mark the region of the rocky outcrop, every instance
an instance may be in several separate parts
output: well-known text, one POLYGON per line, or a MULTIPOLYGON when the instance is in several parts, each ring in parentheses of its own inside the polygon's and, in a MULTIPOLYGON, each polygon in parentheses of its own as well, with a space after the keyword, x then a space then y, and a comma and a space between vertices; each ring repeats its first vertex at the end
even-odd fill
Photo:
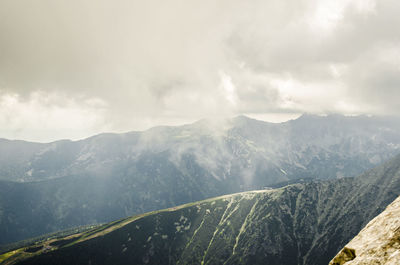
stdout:
POLYGON ((372 220, 366 227, 362 229, 360 233, 349 242, 329 264, 332 265, 340 265, 344 264, 349 265, 359 265, 380 264, 395 265, 400 264, 400 196, 395 201, 388 206, 383 212, 372 220))

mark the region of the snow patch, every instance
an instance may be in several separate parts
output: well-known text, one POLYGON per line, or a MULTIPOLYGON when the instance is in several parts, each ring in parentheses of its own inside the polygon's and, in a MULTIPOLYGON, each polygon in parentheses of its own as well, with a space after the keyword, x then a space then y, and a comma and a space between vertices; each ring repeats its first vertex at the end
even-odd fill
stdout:
POLYGON ((34 171, 34 169, 30 169, 30 170, 26 172, 26 176, 27 175, 30 177, 32 177, 32 175, 34 171))

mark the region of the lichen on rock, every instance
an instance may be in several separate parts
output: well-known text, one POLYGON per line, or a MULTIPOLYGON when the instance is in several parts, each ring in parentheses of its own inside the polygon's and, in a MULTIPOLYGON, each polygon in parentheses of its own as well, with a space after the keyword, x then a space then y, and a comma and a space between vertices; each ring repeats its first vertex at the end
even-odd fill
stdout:
POLYGON ((355 249, 344 247, 339 253, 329 264, 330 265, 342 265, 349 261, 353 260, 356 256, 355 249))

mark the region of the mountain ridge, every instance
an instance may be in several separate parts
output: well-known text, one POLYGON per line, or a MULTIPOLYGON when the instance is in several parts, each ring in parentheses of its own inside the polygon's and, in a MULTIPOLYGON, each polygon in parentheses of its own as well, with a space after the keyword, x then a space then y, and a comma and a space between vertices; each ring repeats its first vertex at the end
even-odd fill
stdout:
POLYGON ((33 141, 21 139, 16 139, 4 138, 0 137, 0 142, 6 141, 7 142, 21 142, 42 145, 50 144, 60 142, 77 142, 84 141, 89 139, 98 137, 104 135, 126 135, 147 132, 153 130, 171 128, 180 128, 190 126, 197 124, 210 124, 217 123, 213 121, 231 122, 232 123, 243 121, 250 121, 262 124, 276 125, 279 124, 285 124, 303 120, 320 120, 328 118, 333 119, 339 120, 346 119, 376 119, 389 120, 398 119, 398 116, 390 116, 368 115, 350 115, 336 114, 334 113, 330 114, 322 115, 307 113, 303 113, 298 117, 294 119, 290 119, 286 121, 280 122, 274 122, 266 121, 261 119, 253 118, 249 116, 242 114, 235 116, 232 118, 222 118, 218 119, 214 118, 206 118, 200 119, 196 121, 177 125, 159 125, 155 126, 142 130, 129 130, 125 132, 103 132, 85 137, 80 139, 74 140, 66 138, 45 142, 33 141))

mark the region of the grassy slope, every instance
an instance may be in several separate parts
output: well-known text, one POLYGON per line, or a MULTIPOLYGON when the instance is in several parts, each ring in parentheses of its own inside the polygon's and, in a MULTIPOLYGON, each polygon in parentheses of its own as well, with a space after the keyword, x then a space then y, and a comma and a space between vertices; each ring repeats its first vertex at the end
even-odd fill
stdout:
MULTIPOLYGON (((227 217, 222 216, 224 211, 226 215, 234 204, 237 211, 240 207, 240 212, 248 210, 249 207, 244 207, 243 202, 251 203, 256 195, 259 191, 254 192, 241 193, 209 199, 200 202, 187 204, 159 211, 156 211, 119 220, 82 233, 75 234, 59 239, 54 239, 42 241, 30 246, 7 252, 0 256, 0 262, 4 262, 4 264, 13 264, 19 261, 34 257, 43 254, 52 257, 55 253, 72 257, 78 248, 96 246, 99 240, 103 242, 109 242, 112 246, 115 242, 125 239, 126 235, 133 234, 135 239, 141 238, 145 249, 147 242, 151 252, 151 242, 149 231, 161 229, 165 230, 165 234, 154 232, 151 237, 155 240, 160 238, 166 242, 170 242, 171 238, 175 241, 179 241, 176 251, 183 246, 182 241, 182 235, 187 241, 185 248, 191 246, 195 248, 198 246, 192 243, 196 241, 200 242, 205 240, 196 237, 207 235, 211 237, 214 233, 213 226, 217 225, 218 218, 227 217), (29 250, 35 248, 38 250, 34 252, 29 252, 29 250), (189 241, 187 235, 193 233, 189 241), (167 228, 163 225, 168 223, 167 228), (183 216, 188 219, 182 219, 183 216), (68 254, 69 250, 73 252, 68 254)), ((140 246, 137 240, 132 241, 132 237, 126 239, 127 244, 121 244, 122 250, 126 247, 135 248, 140 246)), ((82 259, 82 255, 78 255, 79 259, 82 259)), ((142 254, 147 255, 145 250, 142 254)), ((265 193, 270 193, 270 191, 265 191, 265 193)), ((184 252, 182 256, 186 256, 184 252)))

